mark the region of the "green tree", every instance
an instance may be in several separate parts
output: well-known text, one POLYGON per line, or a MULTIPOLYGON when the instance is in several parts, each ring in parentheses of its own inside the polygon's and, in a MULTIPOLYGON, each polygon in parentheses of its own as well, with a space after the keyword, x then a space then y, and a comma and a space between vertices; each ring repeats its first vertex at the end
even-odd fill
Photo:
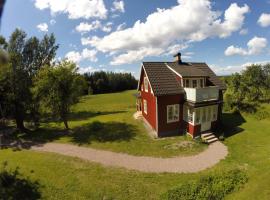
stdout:
POLYGON ((224 96, 225 104, 226 106, 235 111, 239 111, 242 110, 246 111, 251 112, 255 111, 257 106, 262 101, 269 100, 270 96, 270 64, 264 65, 253 65, 249 66, 239 74, 240 73, 235 73, 230 77, 226 79, 227 89, 224 96))
POLYGON ((64 60, 52 67, 46 67, 40 70, 34 82, 34 86, 32 91, 36 98, 39 98, 46 108, 48 108, 54 115, 58 117, 62 120, 64 124, 66 129, 68 129, 68 115, 70 111, 70 107, 74 104, 78 102, 79 98, 83 91, 87 86, 84 77, 78 74, 76 66, 74 63, 64 60))
POLYGON ((42 66, 50 64, 55 56, 58 45, 55 45, 55 38, 53 34, 49 36, 45 35, 41 41, 35 37, 27 39, 27 36, 25 32, 17 28, 11 35, 8 43, 1 35, 0 40, 0 46, 1 50, 5 50, 8 54, 9 60, 9 70, 5 69, 2 67, 0 68, 1 72, 1 76, 7 78, 4 84, 2 80, 0 88, 6 88, 3 94, 1 101, 6 102, 4 110, 8 111, 7 115, 10 117, 15 119, 18 130, 19 129, 22 131, 27 131, 24 125, 24 121, 27 117, 27 113, 30 113, 30 119, 34 119, 34 121, 37 121, 37 117, 33 113, 37 113, 38 107, 37 100, 33 99, 30 89, 32 86, 32 80, 36 75, 38 71, 42 66))

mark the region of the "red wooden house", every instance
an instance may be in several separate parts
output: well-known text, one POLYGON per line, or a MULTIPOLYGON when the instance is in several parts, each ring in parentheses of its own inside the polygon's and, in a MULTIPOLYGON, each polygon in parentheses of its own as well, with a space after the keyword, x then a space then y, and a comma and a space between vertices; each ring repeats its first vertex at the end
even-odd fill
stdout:
POLYGON ((203 132, 216 128, 220 122, 222 111, 223 97, 222 93, 226 86, 222 82, 209 67, 206 63, 182 62, 180 53, 177 53, 175 62, 143 62, 141 69, 140 78, 138 86, 139 94, 137 100, 137 110, 142 111, 143 119, 154 131, 157 137, 162 137, 187 133, 194 137, 198 136, 203 132))

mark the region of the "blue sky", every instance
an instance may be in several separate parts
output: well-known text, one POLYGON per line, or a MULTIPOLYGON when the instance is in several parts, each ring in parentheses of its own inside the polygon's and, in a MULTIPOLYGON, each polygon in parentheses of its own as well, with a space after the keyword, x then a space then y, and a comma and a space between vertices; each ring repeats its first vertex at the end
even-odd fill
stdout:
POLYGON ((138 77, 141 61, 169 61, 173 59, 172 54, 181 51, 185 61, 206 62, 219 74, 228 74, 242 70, 249 63, 262 63, 270 61, 270 0, 256 1, 252 0, 224 1, 190 0, 113 0, 7 0, 2 19, 1 34, 8 38, 17 26, 27 32, 28 36, 36 36, 41 37, 47 33, 54 33, 60 46, 56 58, 67 58, 76 62, 80 68, 80 72, 88 72, 100 70, 131 72, 138 77))

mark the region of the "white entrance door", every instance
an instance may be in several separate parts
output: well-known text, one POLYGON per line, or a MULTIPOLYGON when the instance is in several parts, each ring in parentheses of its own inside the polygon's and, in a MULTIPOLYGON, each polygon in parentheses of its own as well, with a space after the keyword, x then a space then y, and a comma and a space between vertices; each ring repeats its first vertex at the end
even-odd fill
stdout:
POLYGON ((202 115, 201 128, 201 133, 202 131, 206 131, 210 129, 211 129, 211 112, 210 107, 204 107, 206 108, 202 108, 201 113, 202 111, 202 115))

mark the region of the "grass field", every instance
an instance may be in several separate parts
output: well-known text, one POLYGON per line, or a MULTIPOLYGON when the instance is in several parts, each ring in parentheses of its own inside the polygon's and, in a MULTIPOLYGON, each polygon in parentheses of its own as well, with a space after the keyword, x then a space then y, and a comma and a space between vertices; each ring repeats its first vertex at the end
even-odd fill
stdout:
MULTIPOLYGON (((188 180, 196 179, 213 171, 223 171, 235 168, 242 168, 248 175, 249 179, 244 188, 239 191, 228 196, 226 199, 253 199, 266 200, 270 199, 270 172, 269 168, 270 164, 270 117, 262 120, 257 120, 255 116, 250 114, 236 115, 229 113, 225 113, 223 119, 226 129, 225 133, 227 137, 224 143, 228 146, 229 154, 227 158, 212 168, 199 173, 189 174, 182 174, 164 173, 160 174, 144 173, 133 171, 128 171, 124 169, 104 167, 100 165, 87 162, 74 158, 67 157, 49 153, 39 153, 26 150, 18 151, 13 151, 9 149, 0 151, 0 161, 8 161, 10 168, 20 167, 20 171, 26 176, 28 176, 33 180, 37 180, 40 184, 40 190, 41 194, 44 199, 150 199, 159 199, 161 194, 170 188, 178 184, 183 183, 188 180)), ((122 151, 134 154, 144 154, 142 150, 137 150, 132 145, 143 144, 149 142, 148 147, 144 147, 144 151, 149 148, 150 150, 159 149, 157 144, 165 141, 161 140, 156 143, 143 134, 143 127, 138 125, 136 121, 128 120, 134 109, 132 104, 126 101, 134 102, 133 96, 129 100, 120 98, 122 96, 132 95, 132 91, 115 95, 110 101, 115 97, 114 109, 109 106, 106 102, 105 95, 84 98, 82 103, 78 104, 74 109, 82 111, 89 106, 87 102, 91 102, 93 112, 101 110, 111 112, 115 109, 126 111, 122 113, 92 116, 85 117, 71 122, 71 127, 76 127, 93 121, 102 120, 103 123, 112 121, 131 124, 137 127, 141 128, 141 132, 129 140, 117 141, 100 143, 95 140, 89 144, 83 144, 98 148, 111 149, 117 151, 122 151), (121 106, 125 104, 131 106, 125 109, 121 106), (131 150, 127 149, 129 143, 135 143, 130 146, 131 150), (126 147, 117 147, 121 144, 126 147), (157 147, 149 147, 155 145, 157 147)), ((65 137, 57 139, 61 142, 66 142, 73 138, 65 137)), ((262 109, 270 112, 270 105, 265 105, 262 109)), ((173 153, 164 153, 163 156, 176 155, 173 153)), ((182 139, 180 137, 171 140, 177 141, 182 139)), ((51 123, 51 128, 56 124, 51 123)), ((165 142, 171 142, 168 138, 165 142)), ((157 155, 154 152, 150 155, 157 155)))
POLYGON ((135 155, 144 155, 162 157, 169 157, 179 155, 188 155, 195 154, 205 149, 206 145, 192 140, 189 136, 185 136, 157 139, 152 139, 148 134, 142 122, 140 121, 136 121, 132 116, 136 110, 135 105, 136 100, 134 95, 137 91, 128 91, 120 93, 86 96, 81 99, 80 103, 73 107, 69 123, 73 133, 66 136, 60 133, 64 130, 63 124, 51 122, 49 123, 43 123, 41 129, 37 130, 31 135, 32 139, 38 140, 44 142, 51 141, 65 143, 70 143, 118 152, 123 152, 135 155), (178 148, 174 148, 177 144, 181 144, 182 141, 189 141, 188 145, 178 145, 178 148))

